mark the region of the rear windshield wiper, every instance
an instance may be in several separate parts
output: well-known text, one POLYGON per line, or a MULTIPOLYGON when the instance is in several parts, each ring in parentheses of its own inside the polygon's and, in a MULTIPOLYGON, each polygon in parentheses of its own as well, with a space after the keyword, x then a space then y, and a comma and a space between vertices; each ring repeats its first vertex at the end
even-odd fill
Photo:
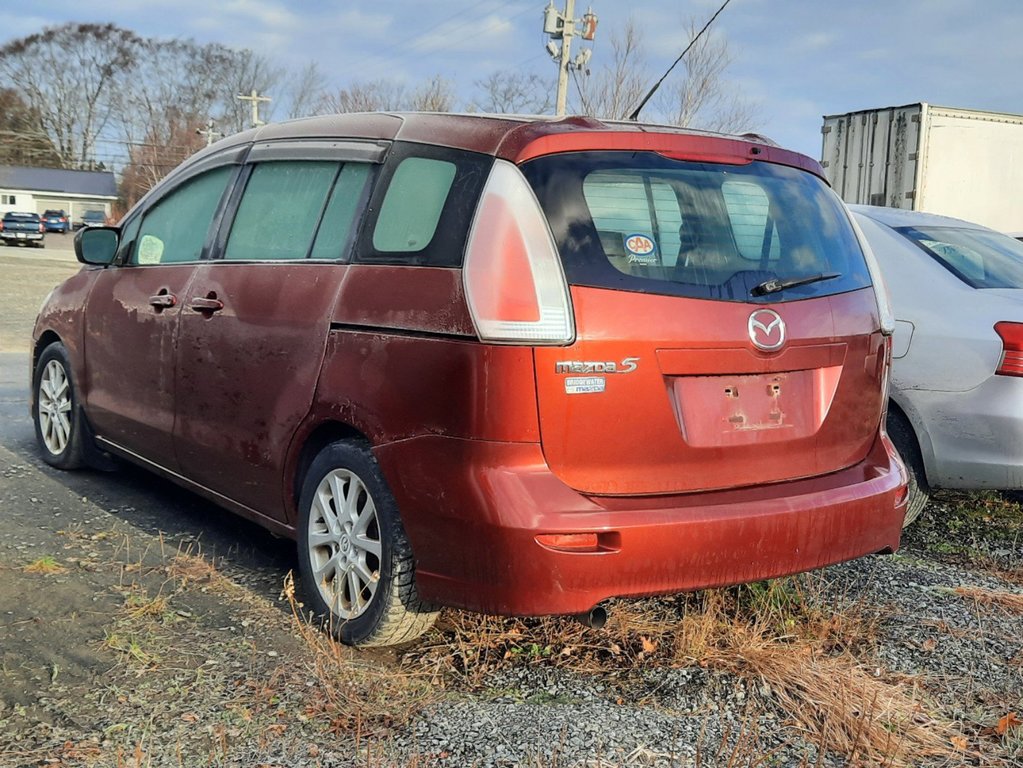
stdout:
POLYGON ((841 273, 818 273, 818 274, 796 278, 792 278, 784 280, 774 278, 766 280, 753 287, 750 292, 751 296, 757 297, 782 291, 791 288, 833 279, 840 277, 841 273))

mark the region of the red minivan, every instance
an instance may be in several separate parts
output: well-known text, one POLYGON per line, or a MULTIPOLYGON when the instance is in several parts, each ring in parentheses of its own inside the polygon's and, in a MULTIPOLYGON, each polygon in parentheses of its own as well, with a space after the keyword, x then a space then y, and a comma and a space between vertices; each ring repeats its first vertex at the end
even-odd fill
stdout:
POLYGON ((350 644, 391 644, 414 638, 430 625, 440 604, 507 615, 578 614, 596 619, 606 598, 676 592, 790 574, 897 547, 905 508, 905 472, 883 429, 892 320, 870 251, 816 162, 757 137, 731 137, 635 123, 427 114, 350 114, 273 124, 223 140, 178 167, 115 226, 82 230, 74 243, 84 269, 54 291, 34 329, 32 410, 44 460, 63 468, 125 459, 143 465, 298 543, 299 569, 310 607, 350 644))

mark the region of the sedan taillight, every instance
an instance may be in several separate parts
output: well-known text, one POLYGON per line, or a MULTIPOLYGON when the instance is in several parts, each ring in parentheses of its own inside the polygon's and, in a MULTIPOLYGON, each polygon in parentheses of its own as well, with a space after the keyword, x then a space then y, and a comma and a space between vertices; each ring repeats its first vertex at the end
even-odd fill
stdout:
POLYGON ((994 329, 1001 339, 1003 346, 1003 352, 1001 361, 995 373, 1001 375, 1023 377, 1023 323, 1005 322, 995 323, 994 329))

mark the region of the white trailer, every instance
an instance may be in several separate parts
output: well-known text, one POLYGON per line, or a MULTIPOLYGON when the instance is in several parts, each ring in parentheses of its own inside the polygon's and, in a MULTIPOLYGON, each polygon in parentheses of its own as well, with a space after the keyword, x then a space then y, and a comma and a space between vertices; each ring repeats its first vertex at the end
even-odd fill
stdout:
POLYGON ((1023 116, 917 104, 824 116, 822 161, 828 180, 845 202, 923 211, 957 217, 1007 232, 1023 232, 1023 116))

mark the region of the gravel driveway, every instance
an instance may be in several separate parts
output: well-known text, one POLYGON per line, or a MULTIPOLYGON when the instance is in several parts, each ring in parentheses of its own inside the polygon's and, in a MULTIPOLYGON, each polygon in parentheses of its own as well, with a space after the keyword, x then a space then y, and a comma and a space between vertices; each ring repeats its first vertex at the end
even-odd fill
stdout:
POLYGON ((672 599, 615 603, 607 629, 596 632, 564 620, 505 621, 447 612, 438 628, 410 647, 388 652, 353 652, 335 646, 296 617, 287 582, 295 563, 291 545, 141 471, 59 473, 41 463, 35 451, 27 409, 27 365, 19 345, 49 284, 74 267, 66 256, 0 250, 2 318, 0 336, 0 766, 471 766, 675 766, 935 764, 1022 765, 1023 757, 1023 511, 998 495, 948 494, 932 504, 897 555, 864 559, 797 579, 672 599))

